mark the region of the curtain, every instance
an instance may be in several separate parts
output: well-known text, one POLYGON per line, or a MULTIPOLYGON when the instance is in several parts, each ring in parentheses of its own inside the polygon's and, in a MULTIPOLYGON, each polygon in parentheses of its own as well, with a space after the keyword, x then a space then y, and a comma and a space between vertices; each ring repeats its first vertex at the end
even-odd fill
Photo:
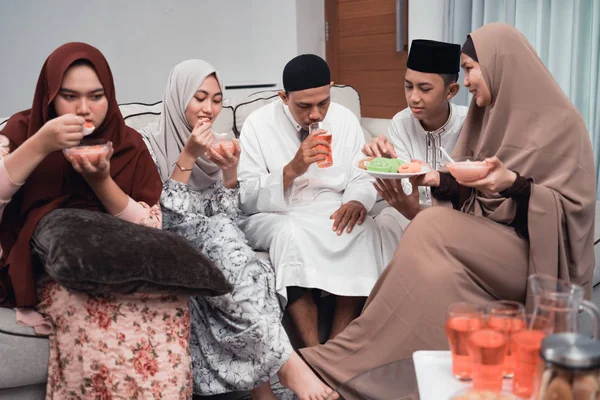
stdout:
MULTIPOLYGON (((505 22, 514 26, 526 36, 563 90, 582 114, 591 137, 596 163, 596 172, 599 177, 600 150, 600 0, 446 0, 444 4, 444 41, 462 44, 468 33, 489 22, 505 22)), ((470 101, 470 96, 466 90, 461 90, 455 98, 455 103, 467 105, 470 101)), ((597 195, 600 199, 600 185, 597 184, 597 195)))

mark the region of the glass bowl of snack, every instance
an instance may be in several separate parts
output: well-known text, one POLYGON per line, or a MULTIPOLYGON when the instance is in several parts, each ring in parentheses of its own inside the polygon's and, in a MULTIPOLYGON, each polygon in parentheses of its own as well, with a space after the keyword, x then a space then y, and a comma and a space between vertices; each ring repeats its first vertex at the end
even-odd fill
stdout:
POLYGON ((99 139, 95 138, 93 139, 84 139, 76 146, 63 149, 64 155, 69 159, 72 157, 84 157, 93 165, 95 165, 112 150, 112 142, 106 139, 99 139))
POLYGON ((235 147, 233 143, 233 136, 230 132, 224 133, 213 132, 214 140, 211 145, 211 148, 215 150, 218 154, 224 157, 226 156, 225 149, 232 153, 235 151, 235 147))

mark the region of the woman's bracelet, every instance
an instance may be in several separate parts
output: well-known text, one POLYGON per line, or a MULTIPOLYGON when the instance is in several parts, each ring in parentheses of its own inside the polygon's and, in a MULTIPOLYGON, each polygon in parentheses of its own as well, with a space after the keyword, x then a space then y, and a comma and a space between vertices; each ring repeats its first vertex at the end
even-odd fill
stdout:
POLYGON ((179 171, 185 172, 189 172, 193 170, 193 167, 188 169, 189 168, 184 168, 180 165, 179 164, 177 161, 174 165, 175 165, 181 170, 179 171))

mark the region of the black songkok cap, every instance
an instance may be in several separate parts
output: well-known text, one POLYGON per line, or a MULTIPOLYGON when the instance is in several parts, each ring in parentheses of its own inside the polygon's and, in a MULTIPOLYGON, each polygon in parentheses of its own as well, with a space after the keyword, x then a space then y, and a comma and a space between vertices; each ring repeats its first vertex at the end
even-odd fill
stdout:
POLYGON ((461 47, 459 45, 450 43, 419 39, 413 40, 411 45, 407 63, 407 68, 420 72, 442 74, 451 74, 459 72, 461 47))
POLYGON ((294 58, 287 63, 283 71, 283 84, 284 88, 287 92, 291 92, 320 87, 330 84, 331 80, 330 71, 329 67, 325 60, 318 56, 313 54, 304 54, 294 58))

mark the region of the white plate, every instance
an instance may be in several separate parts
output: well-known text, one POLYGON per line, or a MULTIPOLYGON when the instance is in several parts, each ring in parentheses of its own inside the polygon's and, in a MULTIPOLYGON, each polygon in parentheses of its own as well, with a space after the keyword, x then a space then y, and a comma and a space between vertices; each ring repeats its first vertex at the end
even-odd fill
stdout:
POLYGON ((365 170, 356 166, 354 167, 359 170, 367 173, 372 176, 376 178, 383 179, 396 179, 409 178, 415 176, 423 175, 431 170, 429 167, 422 165, 421 167, 421 171, 416 173, 401 173, 381 172, 377 172, 373 171, 365 170))
MULTIPOLYGON (((446 400, 459 391, 464 389, 468 389, 472 387, 471 382, 465 382, 457 380, 452 374, 452 361, 450 351, 417 351, 413 353, 413 358, 419 391, 420 400, 446 400)), ((504 379, 503 384, 503 389, 509 391, 512 389, 512 380, 504 379)))

